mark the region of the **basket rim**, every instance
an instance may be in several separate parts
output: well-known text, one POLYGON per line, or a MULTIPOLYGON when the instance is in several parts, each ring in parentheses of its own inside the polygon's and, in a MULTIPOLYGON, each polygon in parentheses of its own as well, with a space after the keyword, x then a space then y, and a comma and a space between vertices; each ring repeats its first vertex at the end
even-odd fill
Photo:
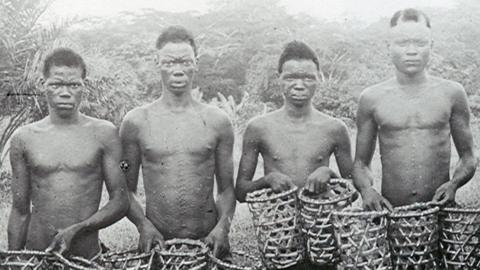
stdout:
POLYGON ((165 250, 159 249, 155 249, 155 252, 160 255, 165 256, 188 256, 205 255, 208 253, 209 249, 205 243, 199 240, 190 239, 184 238, 176 238, 165 241, 165 246, 167 246, 177 244, 187 244, 197 246, 201 248, 199 252, 172 252, 165 250))
POLYGON ((331 204, 347 200, 353 197, 353 196, 356 192, 356 190, 354 190, 350 189, 349 181, 345 179, 341 178, 334 178, 336 179, 331 179, 329 184, 346 184, 348 189, 348 192, 332 199, 328 200, 320 200, 308 197, 305 193, 306 188, 302 187, 298 192, 298 196, 301 201, 305 203, 308 203, 320 205, 331 204))
POLYGON ((155 253, 151 251, 146 253, 140 253, 135 249, 129 249, 131 250, 119 251, 113 251, 103 254, 100 258, 101 261, 110 262, 121 262, 131 260, 143 259, 149 257, 150 257, 155 253), (117 255, 129 254, 127 253, 134 253, 132 257, 128 258, 113 259, 109 258, 109 257, 117 255))
POLYGON ((298 187, 295 186, 289 190, 278 193, 273 193, 275 194, 266 198, 255 198, 256 195, 260 195, 267 192, 272 191, 272 192, 274 191, 270 188, 265 188, 253 191, 248 193, 246 197, 246 202, 250 203, 261 202, 265 202, 290 195, 298 190, 298 187))
POLYGON ((444 207, 446 208, 441 208, 440 211, 443 212, 461 213, 479 213, 480 215, 480 208, 466 207, 444 207))
POLYGON ((342 216, 367 217, 373 216, 378 217, 385 216, 388 214, 388 210, 376 211, 366 211, 361 208, 357 207, 350 207, 339 210, 341 211, 336 210, 332 211, 332 215, 342 216))
POLYGON ((393 211, 389 213, 389 217, 392 218, 401 218, 414 217, 418 217, 435 214, 435 213, 439 212, 440 208, 437 206, 432 205, 431 203, 419 202, 411 204, 402 206, 395 207, 393 211), (423 209, 421 208, 426 208, 425 210, 417 211, 414 212, 409 210, 423 209))
POLYGON ((25 249, 23 250, 0 250, 0 255, 4 255, 4 254, 8 256, 11 255, 29 255, 42 256, 46 256, 51 257, 55 255, 52 253, 48 253, 44 251, 30 250, 25 249))

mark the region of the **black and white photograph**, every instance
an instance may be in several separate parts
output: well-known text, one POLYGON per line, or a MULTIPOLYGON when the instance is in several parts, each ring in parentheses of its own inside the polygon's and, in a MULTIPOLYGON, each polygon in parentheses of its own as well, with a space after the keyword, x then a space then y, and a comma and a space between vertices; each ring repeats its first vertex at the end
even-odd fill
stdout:
POLYGON ((0 270, 453 270, 480 270, 480 174, 476 174, 480 158, 480 0, 31 0, 0 0, 0 270))

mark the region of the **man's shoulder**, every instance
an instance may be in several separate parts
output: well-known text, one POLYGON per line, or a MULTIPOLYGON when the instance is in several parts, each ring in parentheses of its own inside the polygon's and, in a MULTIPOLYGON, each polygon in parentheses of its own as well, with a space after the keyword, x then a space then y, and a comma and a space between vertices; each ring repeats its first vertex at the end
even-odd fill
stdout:
POLYGON ((122 123, 128 122, 130 124, 139 125, 141 122, 145 121, 147 112, 152 106, 152 104, 147 104, 135 108, 126 113, 123 119, 122 123))
POLYGON ((435 76, 430 76, 430 79, 434 87, 448 93, 455 94, 464 93, 465 91, 462 85, 456 81, 450 80, 435 76))
POLYGON ((392 78, 385 80, 376 84, 369 86, 362 91, 360 95, 361 98, 374 99, 387 92, 393 87, 394 87, 394 83, 395 83, 393 78, 392 78))
POLYGON ((118 128, 111 122, 107 120, 92 117, 86 116, 85 119, 85 126, 90 128, 91 132, 95 134, 97 138, 102 139, 111 140, 113 136, 114 137, 118 137, 118 128))
POLYGON ((347 130, 347 126, 344 122, 344 121, 339 118, 331 116, 315 109, 314 118, 314 123, 318 124, 318 126, 322 127, 323 130, 328 130, 336 133, 341 132, 343 132, 347 130))
POLYGON ((252 130, 262 130, 267 129, 271 126, 270 124, 276 122, 278 118, 279 110, 276 110, 262 115, 256 116, 249 120, 249 121, 246 127, 252 130))

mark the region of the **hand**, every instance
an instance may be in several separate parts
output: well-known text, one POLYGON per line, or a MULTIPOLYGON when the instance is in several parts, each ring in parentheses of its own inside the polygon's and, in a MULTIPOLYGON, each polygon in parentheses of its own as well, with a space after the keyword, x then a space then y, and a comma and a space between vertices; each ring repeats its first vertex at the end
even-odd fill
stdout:
POLYGON ((141 252, 148 252, 157 245, 162 249, 165 248, 165 243, 163 235, 159 232, 155 226, 154 226, 147 218, 143 224, 143 225, 139 226, 138 230, 140 235, 139 238, 138 250, 141 252))
POLYGON ((58 231, 49 247, 45 250, 48 253, 53 252, 57 252, 61 254, 63 254, 68 251, 70 250, 72 242, 75 237, 79 232, 80 231, 79 226, 75 224, 64 229, 58 231))
POLYGON ((265 176, 266 183, 267 182, 270 187, 275 193, 279 193, 283 191, 287 191, 295 187, 295 185, 290 177, 284 174, 277 172, 272 172, 265 176))
POLYGON ((217 258, 222 258, 226 256, 230 253, 230 250, 228 234, 226 230, 215 227, 204 239, 204 241, 212 250, 213 255, 217 258))
POLYGON ((326 191, 327 191, 329 181, 330 181, 331 177, 335 175, 335 174, 330 168, 326 167, 319 167, 307 177, 305 188, 309 191, 316 194, 322 193, 326 191))
POLYGON ((363 200, 363 206, 366 210, 377 211, 381 211, 386 208, 388 210, 393 212, 393 208, 389 201, 379 194, 376 190, 371 187, 363 191, 361 191, 361 195, 363 200))
POLYGON ((436 191, 432 201, 436 204, 443 205, 455 201, 455 196, 457 188, 456 185, 449 181, 441 185, 436 191))

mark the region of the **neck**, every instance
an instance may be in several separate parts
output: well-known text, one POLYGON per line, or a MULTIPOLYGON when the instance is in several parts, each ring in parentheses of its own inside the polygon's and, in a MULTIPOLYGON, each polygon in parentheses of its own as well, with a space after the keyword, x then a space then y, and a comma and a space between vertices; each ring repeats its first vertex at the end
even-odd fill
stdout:
POLYGON ((397 82, 401 85, 416 85, 421 84, 427 81, 427 72, 424 70, 418 73, 413 74, 411 75, 400 72, 396 69, 396 74, 397 82))
POLYGON ((284 107, 284 111, 286 112, 287 117, 291 119, 291 120, 300 121, 304 120, 310 117, 313 111, 313 108, 310 101, 302 106, 296 106, 292 104, 289 103, 285 103, 284 107))
POLYGON ((60 117, 53 109, 49 108, 49 116, 51 123, 55 124, 56 125, 70 125, 78 123, 80 119, 80 112, 77 110, 71 115, 68 117, 60 117))
POLYGON ((191 94, 191 90, 187 91, 186 91, 180 95, 176 95, 167 90, 164 90, 160 99, 159 100, 161 103, 172 109, 181 110, 189 106, 194 102, 193 98, 191 94))

